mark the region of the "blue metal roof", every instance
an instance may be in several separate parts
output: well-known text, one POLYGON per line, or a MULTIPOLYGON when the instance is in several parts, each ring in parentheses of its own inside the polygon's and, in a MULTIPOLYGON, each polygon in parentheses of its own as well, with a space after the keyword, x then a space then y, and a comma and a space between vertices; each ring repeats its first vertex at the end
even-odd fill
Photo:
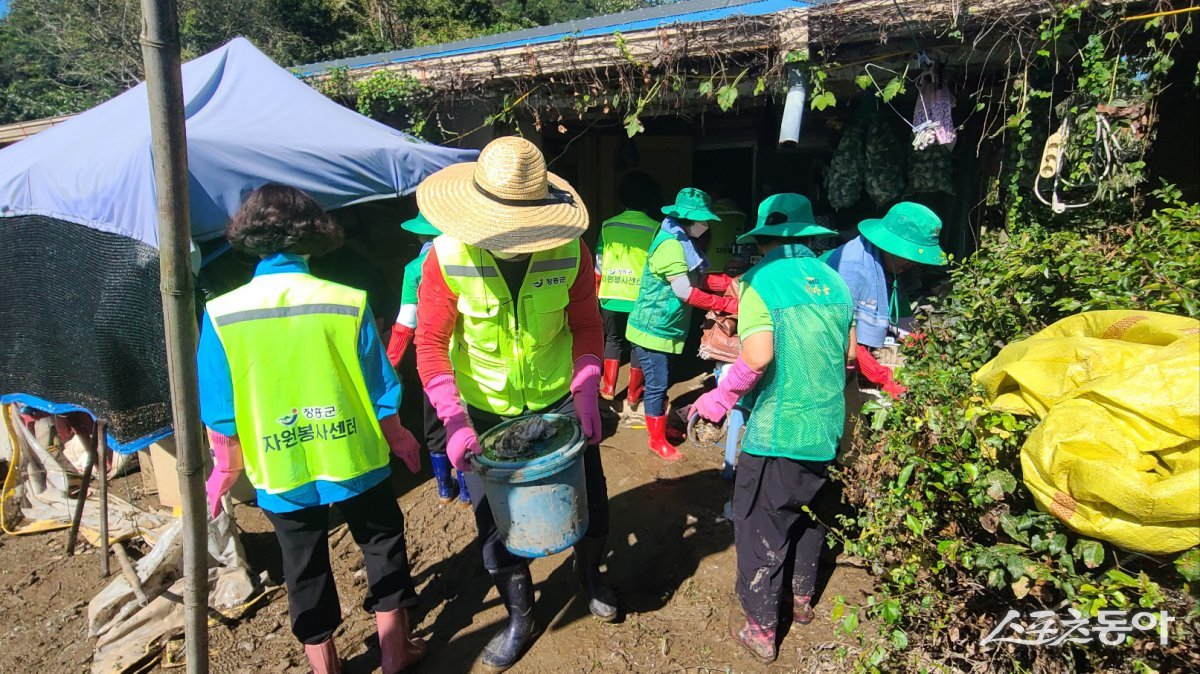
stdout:
POLYGON ((684 0, 643 9, 562 23, 432 46, 376 54, 299 66, 293 70, 301 76, 317 75, 333 68, 356 69, 524 46, 551 43, 570 37, 578 38, 654 29, 675 24, 714 21, 734 16, 763 16, 791 9, 800 9, 826 3, 830 0, 684 0))

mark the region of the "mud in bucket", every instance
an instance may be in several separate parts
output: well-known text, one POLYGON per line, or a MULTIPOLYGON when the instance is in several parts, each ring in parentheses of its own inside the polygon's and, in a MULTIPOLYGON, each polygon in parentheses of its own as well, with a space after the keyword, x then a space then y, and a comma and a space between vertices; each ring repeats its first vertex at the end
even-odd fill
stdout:
POLYGON ((479 437, 485 453, 471 457, 472 468, 482 478, 485 493, 499 533, 507 549, 517 555, 530 558, 552 555, 573 546, 583 535, 589 525, 583 451, 585 440, 579 422, 570 416, 547 414, 525 416, 503 422, 479 437), (512 427, 538 417, 559 430, 547 440, 527 443, 533 459, 501 460, 494 457, 492 449, 512 427))

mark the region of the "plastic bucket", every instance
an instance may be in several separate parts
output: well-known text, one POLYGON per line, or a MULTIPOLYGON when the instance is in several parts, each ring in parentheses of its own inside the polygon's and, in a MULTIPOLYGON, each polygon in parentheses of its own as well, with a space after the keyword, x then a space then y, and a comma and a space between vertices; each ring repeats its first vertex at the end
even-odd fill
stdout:
MULTIPOLYGON (((482 477, 486 496, 500 535, 507 549, 518 556, 532 558, 552 555, 573 546, 584 534, 589 525, 583 451, 585 442, 581 427, 574 418, 566 417, 571 423, 573 434, 562 446, 540 457, 525 462, 496 462, 479 455, 471 457, 472 468, 482 477)), ((526 416, 504 422, 485 433, 480 441, 499 433, 526 416)), ((563 415, 545 414, 540 416, 550 422, 562 419, 563 415)))

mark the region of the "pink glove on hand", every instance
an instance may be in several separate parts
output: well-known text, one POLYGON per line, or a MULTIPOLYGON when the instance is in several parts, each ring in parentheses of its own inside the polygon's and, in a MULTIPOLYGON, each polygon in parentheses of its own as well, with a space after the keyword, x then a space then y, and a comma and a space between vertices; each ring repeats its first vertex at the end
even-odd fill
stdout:
POLYGON ((453 375, 442 374, 434 377, 425 388, 425 392, 440 419, 446 428, 447 438, 446 453, 454 468, 461 472, 471 471, 469 456, 483 453, 476 433, 472 427, 461 401, 453 375))
POLYGON ((392 453, 403 461, 411 473, 416 474, 420 469, 420 445, 411 432, 402 425, 397 415, 393 414, 379 421, 380 427, 384 437, 387 442, 392 453))
POLYGON ((576 414, 581 424, 585 436, 589 445, 598 445, 602 438, 602 426, 599 408, 598 396, 601 376, 601 361, 597 356, 589 354, 579 357, 574 363, 573 375, 570 387, 573 398, 576 414))
POLYGON ((703 394, 691 407, 691 414, 699 416, 713 423, 720 423, 740 398, 753 389, 764 373, 752 370, 740 357, 720 379, 716 388, 703 394))
POLYGON ((231 488, 243 471, 242 447, 237 436, 227 436, 209 429, 208 434, 214 457, 214 468, 206 483, 206 491, 209 508, 210 519, 215 518, 222 510, 222 498, 231 488))

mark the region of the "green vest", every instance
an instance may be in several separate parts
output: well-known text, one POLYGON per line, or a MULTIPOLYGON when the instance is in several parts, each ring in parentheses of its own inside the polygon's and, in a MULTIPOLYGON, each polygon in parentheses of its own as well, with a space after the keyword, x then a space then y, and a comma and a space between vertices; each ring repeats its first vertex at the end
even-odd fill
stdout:
POLYGON ((448 287, 456 294, 459 316, 449 350, 459 391, 467 405, 505 417, 543 409, 567 395, 573 369, 572 336, 567 325, 566 308, 569 302, 569 291, 578 276, 580 249, 578 241, 533 254, 515 306, 507 285, 490 252, 443 235, 434 240, 437 259, 448 287))
POLYGON ((814 461, 828 461, 834 459, 844 424, 844 395, 846 354, 854 307, 850 291, 836 271, 820 261, 803 245, 793 244, 776 248, 742 278, 760 297, 770 312, 774 329, 774 358, 756 388, 757 394, 742 442, 743 450, 754 455, 814 461))
POLYGON ((668 280, 660 278, 651 271, 649 257, 664 242, 676 240, 674 236, 661 228, 650 246, 635 307, 628 320, 628 326, 653 336, 674 341, 685 341, 690 327, 691 307, 677 297, 668 280))
POLYGON ((208 302, 207 309, 228 360, 233 383, 234 409, 246 474, 256 489, 279 494, 316 480, 339 482, 351 479, 388 465, 388 451, 364 379, 357 349, 367 300, 365 292, 299 273, 259 275, 244 286, 208 302))
POLYGON ((640 211, 628 210, 602 223, 601 277, 598 295, 606 309, 629 312, 637 298, 650 244, 661 224, 640 211))

